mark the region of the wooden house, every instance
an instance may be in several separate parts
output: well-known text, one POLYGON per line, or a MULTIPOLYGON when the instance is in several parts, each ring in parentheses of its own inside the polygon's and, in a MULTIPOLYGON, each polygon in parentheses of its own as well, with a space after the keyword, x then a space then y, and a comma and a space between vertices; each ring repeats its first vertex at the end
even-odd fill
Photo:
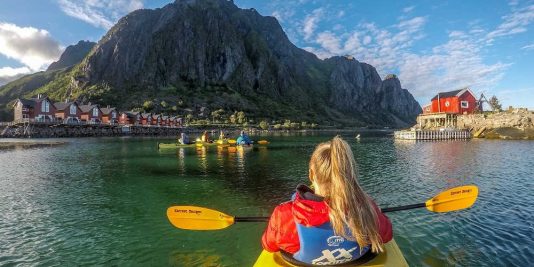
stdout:
POLYGON ((102 114, 102 122, 106 124, 115 124, 119 123, 119 118, 118 111, 113 107, 108 106, 104 108, 101 108, 102 114))
POLYGON ((423 114, 434 113, 442 113, 457 114, 472 113, 475 111, 477 102, 475 95, 467 88, 446 92, 441 92, 432 98, 430 104, 423 106, 423 114))
POLYGON ((149 125, 151 125, 152 121, 152 114, 148 113, 141 113, 140 116, 140 124, 144 126, 149 125))
POLYGON ((61 121, 64 123, 68 124, 75 123, 79 123, 81 120, 82 111, 79 106, 79 104, 75 101, 71 101, 73 102, 58 102, 54 103, 55 111, 55 116, 56 120, 61 121))
POLYGON ((51 100, 45 96, 39 95, 35 98, 27 99, 17 99, 14 104, 14 122, 26 121, 49 122, 55 121, 55 108, 51 100))
POLYGON ((158 126, 161 124, 161 115, 159 114, 151 114, 151 125, 158 126))
POLYGON ((102 121, 102 112, 100 108, 96 105, 90 103, 86 105, 80 105, 80 108, 82 112, 81 117, 80 116, 81 120, 82 121, 90 123, 101 123, 102 121))
POLYGON ((122 112, 119 117, 119 123, 123 125, 137 125, 141 124, 141 114, 138 112, 122 112))

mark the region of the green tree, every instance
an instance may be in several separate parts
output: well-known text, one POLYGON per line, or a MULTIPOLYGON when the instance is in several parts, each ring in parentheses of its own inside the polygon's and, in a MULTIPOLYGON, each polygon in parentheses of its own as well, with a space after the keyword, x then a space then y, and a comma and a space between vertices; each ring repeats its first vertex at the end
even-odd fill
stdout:
POLYGON ((502 107, 497 97, 495 95, 491 97, 488 102, 493 111, 502 111, 502 107))
POLYGON ((236 114, 235 113, 231 115, 229 119, 231 123, 232 124, 236 124, 237 118, 236 114))
POLYGON ((145 101, 143 104, 143 108, 145 112, 148 112, 152 110, 153 108, 153 101, 149 100, 145 101))
POLYGON ((166 101, 161 101, 160 103, 161 107, 166 108, 168 107, 168 105, 166 101))
POLYGON ((268 125, 267 121, 263 120, 259 123, 259 127, 264 130, 267 130, 269 127, 269 123, 268 125))
POLYGON ((224 111, 223 109, 221 109, 211 112, 212 120, 213 118, 213 123, 214 123, 223 117, 224 111))
POLYGON ((243 111, 239 111, 237 114, 237 122, 240 124, 244 124, 242 123, 246 122, 246 117, 244 112, 243 111))
POLYGON ((308 127, 308 126, 307 122, 303 121, 302 123, 301 121, 301 127, 304 129, 308 127))
POLYGON ((187 123, 191 123, 192 119, 194 118, 192 114, 187 114, 185 118, 186 118, 185 122, 187 123))

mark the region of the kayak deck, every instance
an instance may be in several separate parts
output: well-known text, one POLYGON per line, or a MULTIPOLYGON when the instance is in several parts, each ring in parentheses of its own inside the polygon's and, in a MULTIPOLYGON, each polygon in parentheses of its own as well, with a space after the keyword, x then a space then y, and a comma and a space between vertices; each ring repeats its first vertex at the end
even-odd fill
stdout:
MULTIPOLYGON (((357 266, 377 267, 381 266, 392 267, 404 267, 408 265, 402 253, 394 240, 392 240, 385 244, 385 252, 379 254, 368 262, 357 266)), ((284 260, 279 252, 273 253, 263 250, 259 257, 254 265, 256 267, 261 267, 265 266, 274 267, 295 267, 296 265, 289 263, 284 260)))

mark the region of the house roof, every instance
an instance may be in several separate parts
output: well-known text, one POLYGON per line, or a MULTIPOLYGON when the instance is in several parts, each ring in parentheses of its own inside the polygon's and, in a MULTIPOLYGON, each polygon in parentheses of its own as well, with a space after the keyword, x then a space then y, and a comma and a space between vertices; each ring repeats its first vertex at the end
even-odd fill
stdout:
POLYGON ((57 109, 55 110, 62 111, 69 107, 73 104, 78 105, 77 102, 73 101, 69 102, 58 102, 54 103, 55 108, 57 109))
POLYGON ((440 98, 444 98, 456 96, 460 96, 466 92, 467 91, 468 91, 474 96, 472 92, 468 89, 470 88, 462 88, 464 89, 454 90, 455 91, 441 92, 439 93, 431 99, 432 101, 437 99, 438 97, 440 98))
POLYGON ((107 107, 105 108, 101 108, 101 110, 104 115, 108 115, 109 114, 113 111, 115 110, 116 112, 116 108, 112 107, 107 107))
POLYGON ((83 113, 91 112, 89 111, 96 107, 97 108, 99 107, 96 105, 79 105, 79 106, 83 113))
POLYGON ((18 102, 20 102, 24 105, 22 106, 31 107, 35 107, 35 103, 34 99, 24 99, 20 98, 19 97, 18 102))

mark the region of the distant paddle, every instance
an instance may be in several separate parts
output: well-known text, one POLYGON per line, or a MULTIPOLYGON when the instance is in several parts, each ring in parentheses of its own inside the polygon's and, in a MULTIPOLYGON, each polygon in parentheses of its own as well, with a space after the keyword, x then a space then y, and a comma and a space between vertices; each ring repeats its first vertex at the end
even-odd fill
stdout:
MULTIPOLYGON (((227 228, 237 222, 264 222, 269 220, 269 217, 236 217, 214 210, 208 208, 192 206, 172 206, 167 209, 167 216, 172 225, 180 229, 193 230, 215 230, 227 228)), ((430 211, 435 212, 447 212, 470 208, 475 202, 478 195, 478 187, 474 185, 468 185, 452 188, 440 193, 432 198, 423 203, 382 209, 382 212, 389 212, 413 209, 425 207, 430 211)))

